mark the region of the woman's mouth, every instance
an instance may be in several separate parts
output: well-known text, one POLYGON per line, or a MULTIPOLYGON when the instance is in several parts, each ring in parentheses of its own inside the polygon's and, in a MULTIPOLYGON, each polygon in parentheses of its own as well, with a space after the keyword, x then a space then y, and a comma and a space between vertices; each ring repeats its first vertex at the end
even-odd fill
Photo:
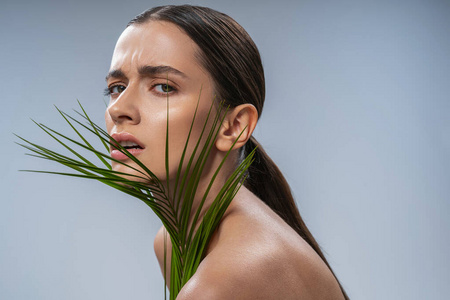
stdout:
POLYGON ((142 152, 145 148, 139 141, 139 140, 129 133, 125 132, 119 133, 114 133, 110 136, 116 141, 110 141, 113 143, 110 147, 110 154, 113 159, 120 160, 126 160, 130 158, 127 155, 119 150, 118 147, 115 147, 114 144, 120 144, 124 148, 131 154, 134 156, 136 156, 142 152))

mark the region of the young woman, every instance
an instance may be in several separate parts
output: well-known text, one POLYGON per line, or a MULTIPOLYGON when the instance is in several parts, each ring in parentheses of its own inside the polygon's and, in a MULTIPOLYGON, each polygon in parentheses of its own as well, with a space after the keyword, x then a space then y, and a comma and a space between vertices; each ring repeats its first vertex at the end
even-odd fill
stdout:
MULTIPOLYGON (((252 133, 262 112, 265 94, 264 73, 259 53, 254 43, 244 29, 228 16, 208 8, 184 5, 157 7, 146 11, 131 20, 116 44, 107 80, 110 102, 105 115, 108 132, 120 143, 133 147, 130 151, 159 177, 172 183, 194 113, 198 102, 197 118, 191 134, 193 140, 198 139, 212 101, 224 100, 231 107, 225 116, 198 190, 204 190, 214 171, 236 139, 236 144, 213 188, 217 191, 244 157, 257 146, 256 158, 249 171, 249 177, 228 208, 210 242, 205 255, 196 273, 182 289, 177 299, 347 299, 315 240, 301 219, 287 183, 276 166, 253 137, 252 133), (167 178, 164 164, 167 110, 166 96, 169 96, 169 177, 167 178)), ((170 251, 164 252, 164 242, 171 248, 163 226, 156 237, 153 246, 163 271, 165 254, 170 259, 170 251)), ((113 169, 130 173, 136 172, 114 162, 113 169)), ((112 157, 123 160, 128 158, 112 150, 112 157)), ((202 212, 207 209, 212 200, 208 198, 202 212)))

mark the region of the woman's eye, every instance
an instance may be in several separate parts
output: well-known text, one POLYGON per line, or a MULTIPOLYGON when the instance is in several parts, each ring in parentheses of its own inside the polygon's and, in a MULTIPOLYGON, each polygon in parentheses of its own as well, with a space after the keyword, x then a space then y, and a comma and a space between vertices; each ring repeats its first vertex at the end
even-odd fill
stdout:
POLYGON ((126 88, 125 86, 121 85, 115 85, 114 87, 113 85, 110 89, 111 94, 122 93, 126 88))
POLYGON ((126 87, 122 85, 113 85, 113 86, 106 88, 104 94, 106 96, 108 96, 121 93, 126 89, 126 87))
POLYGON ((175 90, 173 87, 167 84, 158 84, 154 86, 156 87, 155 88, 157 92, 162 93, 169 93, 175 90))

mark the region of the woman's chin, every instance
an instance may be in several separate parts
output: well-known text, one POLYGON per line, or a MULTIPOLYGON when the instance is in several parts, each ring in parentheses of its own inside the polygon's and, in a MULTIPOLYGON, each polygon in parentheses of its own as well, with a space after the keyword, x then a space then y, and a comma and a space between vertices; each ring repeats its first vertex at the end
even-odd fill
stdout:
POLYGON ((124 174, 118 174, 118 176, 127 180, 143 183, 151 183, 152 180, 148 174, 139 167, 136 167, 136 169, 134 169, 124 165, 116 163, 112 163, 112 170, 117 172, 126 173, 124 174))

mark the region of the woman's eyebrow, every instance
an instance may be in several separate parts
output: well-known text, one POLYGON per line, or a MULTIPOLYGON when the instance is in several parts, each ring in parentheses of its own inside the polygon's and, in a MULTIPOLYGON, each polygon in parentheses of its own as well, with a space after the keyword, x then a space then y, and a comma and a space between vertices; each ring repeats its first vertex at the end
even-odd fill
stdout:
POLYGON ((165 65, 153 66, 145 65, 147 66, 143 66, 139 67, 138 71, 139 73, 142 77, 146 77, 158 75, 166 75, 171 74, 180 76, 184 78, 188 77, 182 72, 172 67, 165 65))
MULTIPOLYGON (((141 77, 149 77, 157 75, 166 75, 171 74, 180 76, 184 78, 188 77, 182 72, 172 67, 164 65, 157 66, 153 66, 148 65, 139 67, 138 72, 141 77)), ((105 81, 107 81, 111 78, 118 78, 122 79, 126 77, 125 73, 120 69, 114 69, 109 72, 105 78, 105 81)))
POLYGON ((107 81, 111 78, 118 78, 122 79, 127 77, 125 76, 124 72, 120 69, 115 69, 110 71, 109 71, 106 77, 105 76, 105 81, 107 81))

